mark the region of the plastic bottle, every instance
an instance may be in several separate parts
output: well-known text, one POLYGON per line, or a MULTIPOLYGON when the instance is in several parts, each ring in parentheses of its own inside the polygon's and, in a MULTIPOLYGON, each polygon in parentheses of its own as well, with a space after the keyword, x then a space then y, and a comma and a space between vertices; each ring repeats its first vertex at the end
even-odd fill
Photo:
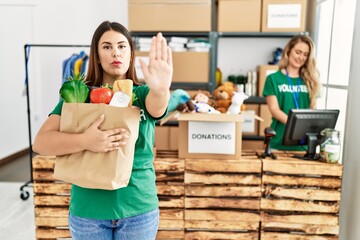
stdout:
POLYGON ((257 96, 257 73, 256 71, 252 71, 252 94, 250 95, 254 96, 257 96))

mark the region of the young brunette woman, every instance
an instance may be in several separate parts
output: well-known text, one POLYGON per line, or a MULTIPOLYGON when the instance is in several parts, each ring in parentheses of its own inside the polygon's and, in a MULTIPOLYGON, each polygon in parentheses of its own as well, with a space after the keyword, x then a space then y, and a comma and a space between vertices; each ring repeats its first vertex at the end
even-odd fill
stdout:
POLYGON ((300 146, 283 146, 282 141, 289 110, 292 109, 299 109, 316 108, 316 99, 319 88, 319 75, 316 66, 316 62, 314 56, 315 47, 313 42, 310 37, 303 35, 299 35, 292 38, 285 47, 280 61, 279 62, 279 71, 269 75, 266 80, 263 92, 263 94, 266 98, 267 104, 272 116, 271 128, 276 131, 276 136, 272 139, 270 144, 273 149, 286 150, 305 150, 300 146))
MULTIPOLYGON (((157 233, 159 218, 158 201, 155 183, 155 173, 153 165, 154 156, 153 151, 155 122, 166 114, 170 94, 169 90, 172 77, 172 55, 164 37, 160 33, 153 37, 149 54, 149 66, 140 61, 146 84, 140 85, 137 79, 135 71, 135 50, 131 36, 127 29, 118 23, 105 21, 99 25, 92 38, 87 76, 88 85, 98 86, 107 84, 112 85, 116 79, 132 79, 134 84, 133 91, 138 99, 132 104, 140 109, 140 120, 139 135, 135 147, 135 153, 131 179, 127 187, 114 190, 108 190, 88 189, 73 185, 71 191, 71 200, 69 210, 69 226, 73 240, 100 240, 111 239, 136 240, 140 239, 145 240, 155 239, 157 233)), ((116 150, 125 143, 123 139, 127 136, 122 129, 99 130, 100 125, 104 119, 100 118, 91 125, 83 134, 69 134, 60 132, 59 129, 63 102, 60 101, 38 132, 33 147, 34 151, 44 155, 60 155, 74 153, 85 150, 96 152, 104 152, 116 150)))

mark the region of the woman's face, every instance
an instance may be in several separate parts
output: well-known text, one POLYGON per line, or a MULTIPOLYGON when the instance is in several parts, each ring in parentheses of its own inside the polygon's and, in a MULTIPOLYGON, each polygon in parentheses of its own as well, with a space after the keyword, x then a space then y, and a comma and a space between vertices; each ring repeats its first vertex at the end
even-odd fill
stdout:
POLYGON ((290 67, 300 69, 306 62, 308 58, 310 49, 309 48, 308 44, 304 42, 298 42, 291 50, 288 57, 289 61, 289 65, 290 67))
POLYGON ((121 79, 125 79, 129 67, 131 55, 131 51, 129 43, 126 37, 120 33, 116 31, 111 30, 106 32, 102 35, 98 44, 98 50, 99 60, 103 70, 103 84, 108 83, 112 85, 115 80, 121 79))

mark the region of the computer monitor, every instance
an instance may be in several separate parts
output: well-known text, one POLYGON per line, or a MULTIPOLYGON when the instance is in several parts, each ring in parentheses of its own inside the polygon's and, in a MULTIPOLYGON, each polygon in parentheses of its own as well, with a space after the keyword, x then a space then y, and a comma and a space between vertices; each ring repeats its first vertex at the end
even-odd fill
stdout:
POLYGON ((294 145, 307 145, 307 153, 303 156, 295 155, 295 157, 308 160, 315 160, 319 158, 319 156, 316 152, 316 148, 320 141, 320 133, 323 129, 328 128, 333 128, 334 130, 336 124, 339 113, 339 110, 329 110, 307 109, 293 109, 289 111, 289 112, 284 134, 283 139, 283 145, 293 146, 294 145))

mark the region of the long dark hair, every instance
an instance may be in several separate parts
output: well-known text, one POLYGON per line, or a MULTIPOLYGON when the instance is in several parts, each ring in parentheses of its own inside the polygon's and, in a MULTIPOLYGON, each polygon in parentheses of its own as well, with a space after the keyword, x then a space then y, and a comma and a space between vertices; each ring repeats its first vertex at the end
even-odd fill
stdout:
POLYGON ((87 84, 91 86, 99 86, 102 84, 103 76, 103 70, 100 63, 99 64, 98 46, 101 36, 106 32, 112 30, 116 31, 120 33, 126 37, 129 43, 131 51, 131 55, 129 67, 128 71, 126 73, 126 78, 134 81, 134 85, 139 85, 137 77, 135 70, 135 47, 130 33, 124 26, 119 23, 115 22, 103 21, 98 27, 95 31, 91 42, 90 53, 87 73, 86 78, 87 84))

